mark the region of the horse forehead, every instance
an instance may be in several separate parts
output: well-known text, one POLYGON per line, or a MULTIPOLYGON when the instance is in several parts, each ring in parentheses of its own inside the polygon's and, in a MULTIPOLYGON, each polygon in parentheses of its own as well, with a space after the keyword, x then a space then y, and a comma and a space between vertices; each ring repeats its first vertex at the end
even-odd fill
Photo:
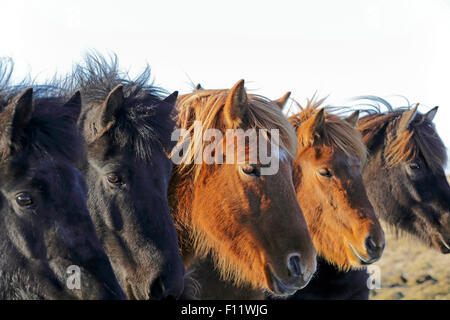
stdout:
POLYGON ((25 164, 16 164, 9 166, 1 166, 0 177, 2 181, 1 186, 3 188, 13 188, 22 185, 26 185, 31 183, 35 180, 50 186, 57 186, 63 184, 67 185, 67 180, 69 179, 73 182, 77 182, 77 184, 82 184, 83 178, 80 172, 77 176, 78 169, 74 165, 67 161, 61 161, 61 162, 51 158, 44 158, 39 161, 35 161, 25 164))
POLYGON ((327 146, 317 146, 315 147, 309 148, 303 152, 300 157, 303 164, 305 162, 315 165, 321 165, 326 166, 337 169, 346 170, 350 167, 361 166, 361 160, 355 155, 349 155, 341 150, 327 146))
POLYGON ((300 149, 300 154, 301 158, 305 159, 314 163, 316 162, 325 163, 333 161, 333 158, 335 155, 334 149, 330 147, 325 145, 321 145, 317 146, 309 147, 304 147, 300 149))
POLYGON ((57 159, 50 157, 46 158, 43 158, 39 160, 30 163, 30 171, 34 172, 37 174, 43 173, 50 174, 54 173, 59 175, 63 172, 72 172, 75 170, 75 166, 71 162, 61 159, 57 159))
POLYGON ((94 157, 88 157, 88 164, 101 174, 106 174, 112 172, 121 172, 131 176, 146 178, 149 177, 162 177, 168 181, 173 167, 172 163, 165 153, 161 152, 154 152, 151 161, 146 161, 137 157, 133 154, 128 154, 117 152, 114 154, 105 154, 94 157))

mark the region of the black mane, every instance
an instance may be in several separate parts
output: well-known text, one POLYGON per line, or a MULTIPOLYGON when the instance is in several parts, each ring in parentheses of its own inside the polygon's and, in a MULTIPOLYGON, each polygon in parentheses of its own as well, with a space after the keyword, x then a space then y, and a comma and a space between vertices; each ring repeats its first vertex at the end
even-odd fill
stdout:
POLYGON ((173 111, 173 107, 162 100, 167 91, 152 85, 150 67, 147 65, 143 72, 132 80, 127 72, 123 72, 119 68, 118 60, 116 55, 112 55, 109 60, 98 54, 87 54, 83 62, 75 66, 73 72, 63 86, 69 92, 80 89, 84 106, 103 103, 112 89, 121 84, 123 85, 124 99, 124 112, 116 119, 116 123, 107 133, 112 142, 122 148, 131 148, 135 155, 142 160, 150 161, 152 154, 152 148, 161 147, 168 151, 170 144, 170 137, 174 124, 171 115, 173 111))
MULTIPOLYGON (((12 84, 13 61, 10 59, 0 59, 0 113, 11 103, 14 102, 15 97, 28 87, 33 87, 33 102, 35 106, 33 116, 22 137, 19 142, 12 146, 15 154, 22 154, 27 156, 36 158, 47 157, 60 157, 72 163, 77 164, 79 160, 84 158, 83 140, 73 120, 72 111, 68 108, 61 107, 67 102, 68 97, 49 85, 37 85, 31 81, 26 79, 16 84, 12 84)), ((2 158, 6 157, 6 154, 2 154, 2 158)))

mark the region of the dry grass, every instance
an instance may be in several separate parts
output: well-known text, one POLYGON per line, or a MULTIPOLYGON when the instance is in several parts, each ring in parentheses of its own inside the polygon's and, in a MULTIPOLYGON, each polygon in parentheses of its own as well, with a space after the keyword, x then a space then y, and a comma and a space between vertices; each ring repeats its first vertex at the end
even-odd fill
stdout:
MULTIPOLYGON (((437 299, 450 300, 450 255, 444 255, 436 251, 422 245, 415 240, 402 238, 398 239, 385 227, 387 244, 384 254, 381 260, 377 264, 381 269, 381 289, 376 289, 371 291, 371 299, 385 300, 388 299, 437 299)), ((450 175, 448 175, 449 180, 450 182, 450 175)))

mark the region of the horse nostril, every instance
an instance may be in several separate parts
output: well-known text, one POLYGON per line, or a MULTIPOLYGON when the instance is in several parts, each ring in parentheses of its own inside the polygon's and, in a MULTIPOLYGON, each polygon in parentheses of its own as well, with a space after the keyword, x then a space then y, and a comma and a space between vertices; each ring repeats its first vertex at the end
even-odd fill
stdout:
POLYGON ((176 300, 182 294, 184 287, 184 277, 181 277, 181 279, 175 279, 178 281, 173 281, 173 279, 163 276, 165 275, 160 275, 151 283, 150 288, 149 298, 152 300, 176 300))
POLYGON ((166 294, 166 290, 165 286, 161 277, 157 277, 150 286, 150 299, 155 300, 159 300, 164 299, 166 294))
POLYGON ((302 275, 301 259, 299 254, 291 254, 288 259, 288 268, 291 273, 292 276, 294 277, 298 277, 302 275))
POLYGON ((380 242, 378 243, 371 237, 373 236, 368 236, 365 241, 365 246, 368 254, 372 257, 379 257, 381 254, 384 248, 384 242, 380 242))

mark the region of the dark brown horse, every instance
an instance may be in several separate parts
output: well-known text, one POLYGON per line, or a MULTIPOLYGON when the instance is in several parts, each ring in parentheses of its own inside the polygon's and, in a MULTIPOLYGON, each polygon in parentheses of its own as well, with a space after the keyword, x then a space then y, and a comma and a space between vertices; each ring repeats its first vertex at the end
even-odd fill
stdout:
MULTIPOLYGON (((292 164, 297 152, 295 133, 287 120, 273 102, 263 97, 246 93, 243 79, 230 90, 202 90, 180 97, 177 106, 179 112, 178 126, 193 138, 187 143, 187 151, 182 158, 183 162, 175 167, 169 190, 169 197, 172 214, 178 230, 183 259, 187 267, 194 257, 209 253, 222 276, 238 284, 247 284, 255 288, 266 288, 277 295, 285 295, 305 286, 315 271, 316 255, 303 215, 297 201, 292 180, 292 164), (279 171, 270 175, 261 174, 265 166, 259 161, 252 164, 249 160, 249 150, 245 148, 245 162, 227 163, 236 159, 235 141, 224 134, 229 129, 254 129, 259 132, 272 129, 279 132, 280 156, 271 160, 279 162, 279 171), (226 164, 195 162, 197 154, 205 155, 201 141, 209 129, 214 129, 225 136, 212 141, 228 146, 222 155, 227 159, 226 164), (231 143, 231 153, 228 147, 231 143)), ((259 144, 274 142, 274 135, 259 138, 259 144)), ((186 140, 182 140, 179 145, 183 145, 186 140)))
POLYGON ((87 189, 85 180, 78 168, 86 161, 81 137, 76 123, 81 107, 80 95, 76 92, 71 99, 51 95, 44 87, 25 88, 23 84, 13 86, 9 84, 10 68, 0 61, 0 275, 0 299, 122 299, 124 295, 115 277, 109 261, 102 248, 86 206, 87 189))
POLYGON ((369 197, 380 217, 393 227, 416 237, 426 244, 444 253, 450 253, 450 188, 444 172, 447 161, 447 154, 445 146, 436 131, 432 121, 437 111, 437 106, 424 114, 418 113, 418 105, 407 109, 403 108, 395 109, 388 105, 389 112, 375 112, 360 119, 357 128, 362 134, 364 142, 367 146, 371 156, 364 170, 364 180, 368 190, 369 197))
POLYGON ((148 299, 177 298, 183 290, 184 268, 180 257, 176 233, 169 211, 167 196, 168 185, 172 169, 172 164, 168 157, 171 147, 170 135, 174 125, 171 115, 177 97, 176 93, 164 99, 161 96, 162 91, 149 83, 150 71, 147 67, 142 74, 134 79, 130 79, 126 73, 120 71, 116 57, 108 61, 100 55, 88 55, 83 64, 77 65, 74 72, 71 76, 72 86, 81 90, 83 103, 79 124, 87 142, 88 165, 84 167, 83 172, 86 177, 89 189, 88 206, 102 244, 111 261, 115 273, 122 287, 130 299, 148 299))

